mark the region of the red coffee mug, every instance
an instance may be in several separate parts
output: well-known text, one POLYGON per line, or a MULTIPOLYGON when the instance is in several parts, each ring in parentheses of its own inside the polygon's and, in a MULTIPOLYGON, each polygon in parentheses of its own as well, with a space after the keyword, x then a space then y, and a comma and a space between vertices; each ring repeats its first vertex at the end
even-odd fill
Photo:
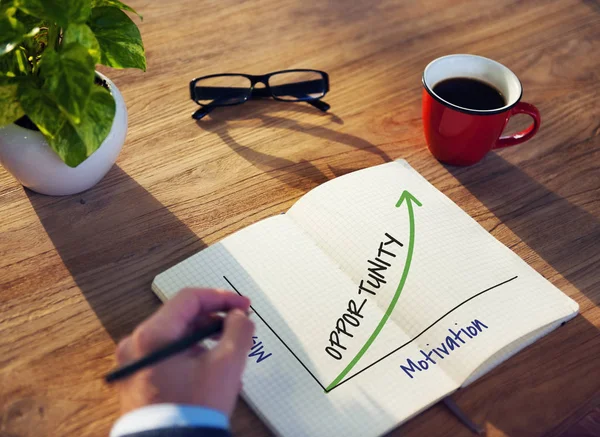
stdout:
POLYGON ((431 62, 425 69, 423 75, 423 95, 422 115, 426 140, 430 151, 438 160, 449 164, 461 166, 474 164, 481 160, 489 150, 520 144, 532 138, 538 130, 541 122, 540 113, 535 106, 520 101, 522 94, 522 86, 516 75, 504 65, 490 59, 474 55, 458 54, 441 57, 431 62), (461 107, 444 100, 433 91, 437 83, 450 78, 472 78, 493 85, 505 97, 506 105, 498 109, 480 110, 461 107), (527 114, 533 118, 533 123, 526 129, 510 136, 500 136, 511 116, 520 113, 527 114))

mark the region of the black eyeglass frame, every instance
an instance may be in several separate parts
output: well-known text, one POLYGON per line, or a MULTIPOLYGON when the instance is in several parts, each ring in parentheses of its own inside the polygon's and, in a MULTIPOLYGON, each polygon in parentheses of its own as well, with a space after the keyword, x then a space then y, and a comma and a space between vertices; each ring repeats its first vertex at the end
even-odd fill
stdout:
POLYGON ((217 107, 233 106, 242 104, 253 98, 272 98, 276 100, 290 103, 299 102, 305 102, 310 104, 324 112, 331 108, 329 105, 321 100, 329 91, 329 76, 325 71, 310 69, 291 69, 287 70, 281 70, 262 75, 252 75, 240 73, 228 73, 216 74, 194 78, 189 83, 191 99, 203 108, 197 111, 193 114, 193 118, 200 119, 213 109, 217 107), (248 94, 244 96, 243 100, 237 101, 230 103, 217 103, 213 102, 206 104, 200 103, 197 98, 195 93, 196 85, 198 81, 218 77, 228 77, 226 76, 245 77, 250 81, 250 85, 248 94), (303 97, 299 97, 295 100, 281 98, 274 94, 269 83, 269 79, 273 76, 284 73, 293 73, 295 72, 311 72, 320 74, 324 83, 324 87, 322 95, 315 97, 307 96, 303 97), (254 88, 258 83, 262 83, 266 87, 262 88, 254 88))

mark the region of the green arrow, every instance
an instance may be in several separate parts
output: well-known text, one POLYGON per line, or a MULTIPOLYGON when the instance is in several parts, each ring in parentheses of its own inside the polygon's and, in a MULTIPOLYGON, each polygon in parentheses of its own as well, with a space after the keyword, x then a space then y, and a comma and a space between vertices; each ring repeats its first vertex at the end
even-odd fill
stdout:
POLYGON ((406 202, 409 218, 409 228, 410 232, 408 249, 403 273, 395 293, 389 305, 382 318, 373 332, 366 342, 356 355, 351 361, 333 381, 329 385, 324 392, 328 392, 341 382, 345 376, 349 373, 367 351, 379 334, 388 320, 395 307, 403 289, 407 278, 411 263, 414 249, 415 229, 413 202, 418 206, 423 206, 411 193, 405 190, 400 197, 395 207, 399 207, 406 202))

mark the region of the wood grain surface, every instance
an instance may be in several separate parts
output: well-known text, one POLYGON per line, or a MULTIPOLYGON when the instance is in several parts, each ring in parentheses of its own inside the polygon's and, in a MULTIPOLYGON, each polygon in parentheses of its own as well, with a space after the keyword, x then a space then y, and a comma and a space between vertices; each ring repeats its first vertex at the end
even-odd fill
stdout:
MULTIPOLYGON (((2 168, 0 173, 0 436, 106 436, 119 411, 116 392, 102 383, 102 376, 113 367, 115 343, 160 306, 149 287, 155 275, 214 242, 258 220, 284 212, 309 189, 342 174, 402 157, 490 232, 580 305, 580 315, 453 396, 459 406, 492 436, 540 436, 567 437, 600 435, 600 4, 597 0, 523 1, 438 0, 425 2, 384 0, 311 2, 295 0, 217 1, 177 0, 167 1, 133 0, 128 2, 145 16, 140 26, 148 58, 148 72, 104 70, 122 91, 130 112, 128 138, 116 165, 97 186, 79 195, 59 198, 40 195, 24 189, 2 168), (421 71, 430 60, 449 53, 472 53, 494 58, 512 69, 524 83, 524 100, 537 105, 543 117, 539 134, 527 144, 489 154, 481 163, 465 169, 441 165, 427 152, 421 126, 421 71), (198 123, 189 117, 196 107, 188 98, 188 80, 197 76, 222 72, 262 73, 296 67, 323 69, 331 75, 330 113, 323 114, 308 105, 263 101, 217 110, 198 123)), ((391 435, 416 436, 468 436, 472 434, 439 404, 402 426, 391 435)), ((242 401, 233 416, 234 434, 245 437, 268 435, 267 429, 242 401)), ((511 122, 509 131, 529 122, 524 116, 511 122)))

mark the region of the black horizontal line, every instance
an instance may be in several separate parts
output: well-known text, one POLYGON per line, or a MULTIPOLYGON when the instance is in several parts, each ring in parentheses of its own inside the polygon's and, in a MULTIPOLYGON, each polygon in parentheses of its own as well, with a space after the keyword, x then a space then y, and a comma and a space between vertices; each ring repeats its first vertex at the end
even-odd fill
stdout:
POLYGON ((423 334, 440 321, 448 315, 466 303, 475 298, 493 289, 512 281, 519 276, 515 276, 511 278, 495 285, 472 296, 459 304, 447 312, 427 327, 413 338, 402 345, 369 365, 363 369, 344 380, 328 391, 329 392, 363 372, 379 362, 405 347, 417 339, 423 334))
MULTIPOLYGON (((389 357, 414 341, 451 313, 463 305, 475 298, 487 292, 510 282, 518 278, 518 275, 486 289, 472 296, 454 307, 448 311, 410 340, 400 346, 367 366, 341 382, 331 389, 327 391, 324 386, 283 340, 271 327, 259 313, 251 306, 252 310, 295 358, 325 392, 328 393, 343 384, 362 373, 376 364, 389 357)), ((223 276, 224 280, 240 295, 242 295, 233 284, 229 281, 227 277, 223 276)))

